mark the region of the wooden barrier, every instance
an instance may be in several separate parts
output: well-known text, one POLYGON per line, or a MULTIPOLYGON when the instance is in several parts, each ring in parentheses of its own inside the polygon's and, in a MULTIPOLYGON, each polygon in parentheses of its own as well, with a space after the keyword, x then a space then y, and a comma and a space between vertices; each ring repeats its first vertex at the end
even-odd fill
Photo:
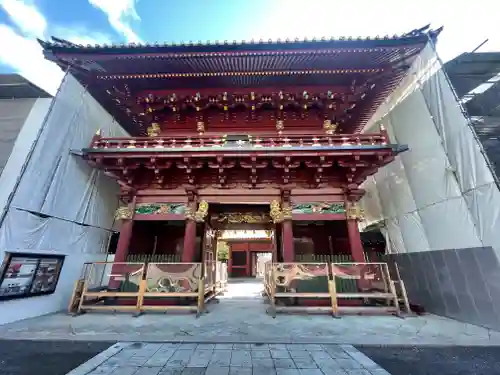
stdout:
POLYGON ((303 311, 310 312, 325 311, 334 312, 332 306, 323 307, 297 306, 292 306, 288 303, 290 299, 305 298, 311 299, 324 298, 331 299, 332 294, 331 289, 328 263, 272 263, 267 266, 265 281, 268 285, 265 289, 270 301, 270 306, 267 311, 271 315, 275 317, 277 312, 286 312, 303 311), (318 289, 316 291, 311 289, 318 289))
MULTIPOLYGON (((391 279, 387 263, 276 263, 268 262, 265 264, 264 293, 271 303, 267 313, 275 317, 277 312, 293 312, 297 311, 312 312, 329 312, 335 317, 351 313, 359 314, 370 313, 387 313, 401 316, 399 305, 399 298, 396 292, 395 281, 391 279), (286 299, 329 299, 329 306, 321 306, 315 307, 286 303, 286 299), (359 306, 339 306, 339 300, 353 300, 358 300, 359 306), (347 281, 351 281, 353 286, 350 290, 339 290, 338 285, 345 285, 347 281)), ((405 293, 402 293, 405 303, 407 307, 407 299, 405 293)), ((398 280, 401 286, 404 292, 404 283, 398 280)), ((404 309, 409 312, 408 308, 404 309)))
POLYGON ((338 306, 335 314, 340 315, 350 313, 358 314, 369 313, 378 313, 382 312, 394 314, 400 316, 400 312, 398 300, 393 280, 391 280, 388 268, 387 263, 332 263, 331 266, 332 273, 335 283, 345 280, 355 280, 357 285, 357 291, 353 292, 336 292, 336 299, 357 299, 364 302, 358 306, 338 306), (384 301, 384 305, 376 302, 380 300, 384 301))
POLYGON ((72 297, 68 309, 69 313, 80 313, 88 311, 106 311, 123 312, 132 311, 139 315, 146 311, 185 311, 196 312, 198 316, 204 312, 206 303, 227 287, 227 273, 226 268, 214 262, 209 264, 195 263, 122 263, 98 262, 85 264, 81 277, 76 281, 72 297), (222 270, 217 275, 217 269, 222 270))

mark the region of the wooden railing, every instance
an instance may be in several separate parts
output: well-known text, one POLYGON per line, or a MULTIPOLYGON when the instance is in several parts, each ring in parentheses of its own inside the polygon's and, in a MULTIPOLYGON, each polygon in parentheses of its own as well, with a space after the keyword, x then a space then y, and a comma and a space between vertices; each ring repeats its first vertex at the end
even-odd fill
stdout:
POLYGON ((388 144, 388 138, 385 132, 382 133, 362 134, 316 135, 292 135, 260 134, 244 140, 236 141, 226 141, 223 135, 213 136, 204 135, 198 136, 171 137, 165 136, 152 137, 116 138, 102 138, 98 136, 94 137, 89 148, 100 149, 131 149, 152 148, 159 149, 170 148, 174 149, 197 148, 235 147, 248 148, 275 147, 341 147, 370 146, 380 146, 388 144))
POLYGON ((209 264, 197 263, 135 263, 97 262, 85 264, 80 278, 77 280, 69 306, 69 312, 75 314, 87 311, 103 310, 120 311, 130 311, 140 314, 146 311, 186 310, 202 314, 208 301, 224 291, 227 285, 227 271, 224 265, 213 262, 209 264))
POLYGON ((267 262, 265 268, 264 289, 270 303, 268 313, 275 317, 277 312, 302 311, 327 311, 336 317, 348 313, 387 313, 401 316, 400 305, 401 298, 406 312, 410 313, 409 304, 402 280, 392 280, 387 263, 277 263, 267 262), (327 306, 318 306, 314 307, 296 304, 299 299, 328 300, 327 306), (344 280, 353 281, 354 289, 349 291, 339 291, 337 285, 344 280), (351 300, 358 299, 359 305, 339 306, 339 300, 351 300), (398 296, 395 286, 396 281, 401 289, 400 295, 398 296))

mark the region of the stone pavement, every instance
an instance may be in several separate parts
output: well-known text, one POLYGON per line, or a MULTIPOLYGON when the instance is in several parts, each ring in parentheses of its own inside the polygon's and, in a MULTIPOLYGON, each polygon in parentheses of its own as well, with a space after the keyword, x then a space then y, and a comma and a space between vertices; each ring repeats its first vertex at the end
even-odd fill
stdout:
POLYGON ((234 344, 158 343, 119 343, 92 360, 72 371, 67 375, 331 375, 391 375, 351 345, 287 344, 234 344))

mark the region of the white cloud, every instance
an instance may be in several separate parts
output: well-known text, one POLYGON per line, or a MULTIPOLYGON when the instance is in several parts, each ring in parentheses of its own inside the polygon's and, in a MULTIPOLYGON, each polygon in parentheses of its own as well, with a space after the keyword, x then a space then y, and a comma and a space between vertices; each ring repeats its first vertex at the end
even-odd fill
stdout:
MULTIPOLYGON (((55 64, 45 59, 43 55, 43 50, 35 38, 49 38, 47 20, 34 5, 21 0, 0 0, 0 8, 3 8, 14 25, 13 27, 0 23, 0 52, 0 62, 12 68, 24 77, 51 94, 55 94, 65 73, 55 64)), ((100 32, 91 32, 81 27, 56 27, 49 27, 61 37, 78 44, 95 44, 110 43, 110 37, 100 32)))
POLYGON ((34 5, 31 5, 19 0, 0 0, 0 6, 4 8, 5 11, 9 16, 13 22, 23 33, 39 37, 43 37, 47 27, 47 22, 34 5))
POLYGON ((140 19, 136 11, 135 6, 136 0, 89 0, 90 4, 107 14, 109 23, 113 28, 124 36, 129 43, 135 42, 140 44, 141 40, 139 37, 132 29, 130 25, 130 21, 139 21, 140 19))
POLYGON ((27 38, 17 34, 13 29, 0 23, 0 50, 9 52, 0 54, 0 61, 5 64, 12 67, 20 74, 33 83, 50 93, 55 94, 59 86, 64 75, 63 71, 55 64, 49 61, 44 59, 42 48, 35 39, 27 38))
POLYGON ((112 40, 111 36, 105 33, 94 31, 89 31, 82 27, 77 25, 69 27, 56 26, 51 29, 51 33, 59 38, 64 39, 76 44, 86 45, 103 44, 111 44, 112 40))

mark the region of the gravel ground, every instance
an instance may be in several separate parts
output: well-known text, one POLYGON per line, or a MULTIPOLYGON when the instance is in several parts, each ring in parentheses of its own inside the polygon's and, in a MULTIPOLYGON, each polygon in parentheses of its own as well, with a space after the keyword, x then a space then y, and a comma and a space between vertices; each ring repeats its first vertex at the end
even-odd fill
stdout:
POLYGON ((0 340, 0 375, 64 375, 73 369, 114 344, 114 342, 93 342, 71 341, 48 341, 0 340))
POLYGON ((500 375, 500 347, 464 347, 460 346, 446 347, 393 347, 371 346, 357 346, 355 347, 388 371, 393 375, 500 375))

